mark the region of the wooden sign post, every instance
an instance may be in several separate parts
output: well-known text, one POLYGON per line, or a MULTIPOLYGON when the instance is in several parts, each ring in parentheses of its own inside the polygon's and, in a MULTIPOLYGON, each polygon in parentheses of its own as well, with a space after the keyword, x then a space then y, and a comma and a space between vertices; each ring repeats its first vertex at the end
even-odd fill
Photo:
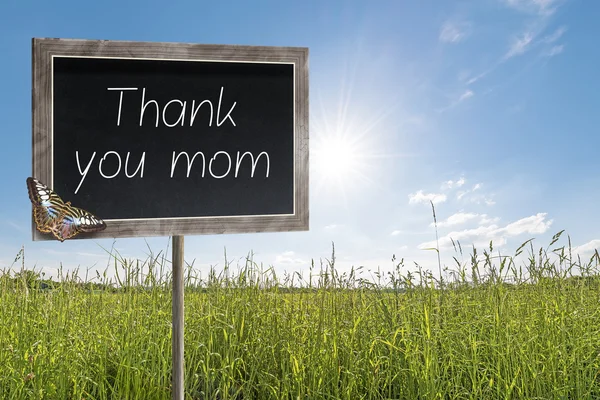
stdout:
POLYGON ((172 337, 173 399, 184 399, 184 277, 184 236, 173 236, 173 258, 173 283, 172 306, 172 337))
MULTIPOLYGON (((183 399, 183 249, 184 235, 265 232, 305 231, 309 229, 308 188, 308 48, 275 47, 35 38, 32 44, 33 177, 45 183, 64 199, 104 220, 107 228, 100 232, 80 234, 73 239, 173 236, 173 399, 183 399)), ((38 232, 31 221, 33 240, 51 240, 52 236, 38 232)))

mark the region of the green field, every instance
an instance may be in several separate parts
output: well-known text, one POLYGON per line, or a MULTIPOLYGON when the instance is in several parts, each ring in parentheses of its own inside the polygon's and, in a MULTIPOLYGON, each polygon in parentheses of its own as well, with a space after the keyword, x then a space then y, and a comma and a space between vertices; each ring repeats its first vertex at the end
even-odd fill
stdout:
MULTIPOLYGON (((529 242, 518 250, 526 259, 518 266, 509 258, 492 257, 496 252, 489 247, 479 255, 474 251, 461 262, 459 249, 454 273, 442 272, 448 278, 440 283, 429 272, 408 273, 408 265, 397 259, 395 272, 375 276, 376 284, 361 278, 360 268, 341 275, 336 270, 334 257, 312 268, 313 279, 296 275, 278 277, 249 258, 246 263, 199 281, 191 268, 186 280, 185 337, 186 399, 600 399, 600 258, 597 253, 589 260, 571 258, 568 247, 553 251, 558 235, 548 249, 535 250, 529 242)), ((171 300, 168 262, 161 256, 151 256, 145 261, 127 261, 114 254, 112 268, 119 276, 115 283, 100 275, 93 280, 73 273, 56 284, 28 271, 21 252, 11 270, 0 276, 0 399, 170 399, 171 341, 171 300)))

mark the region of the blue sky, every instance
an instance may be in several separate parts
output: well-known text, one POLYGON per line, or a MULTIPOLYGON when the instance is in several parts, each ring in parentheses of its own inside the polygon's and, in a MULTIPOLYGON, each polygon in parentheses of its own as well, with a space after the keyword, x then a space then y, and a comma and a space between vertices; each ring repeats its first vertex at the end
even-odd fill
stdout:
MULTIPOLYGON (((436 203, 442 260, 450 266, 453 254, 449 236, 466 245, 486 246, 491 239, 504 254, 511 254, 523 241, 535 237, 537 246, 547 245, 552 235, 564 228, 581 254, 588 257, 600 244, 597 211, 600 137, 599 132, 600 55, 597 44, 600 3, 569 0, 505 0, 396 2, 320 1, 283 2, 275 1, 239 2, 172 1, 35 2, 23 0, 5 0, 0 3, 0 40, 2 89, 0 93, 2 197, 0 211, 0 268, 10 266, 21 245, 25 246, 27 266, 52 274, 59 265, 105 268, 108 258, 103 249, 113 246, 113 239, 58 242, 31 242, 30 207, 24 179, 31 174, 31 37, 40 37, 310 47, 310 232, 199 236, 186 236, 186 260, 205 271, 210 264, 222 267, 224 249, 234 262, 253 251, 257 262, 274 266, 277 272, 307 270, 311 259, 329 258, 333 241, 340 269, 363 265, 371 270, 391 268, 392 253, 437 271, 436 253, 422 249, 432 246, 435 238, 429 199, 436 203)), ((155 252, 166 249, 169 238, 116 239, 115 246, 123 256, 145 258, 148 246, 155 252)))

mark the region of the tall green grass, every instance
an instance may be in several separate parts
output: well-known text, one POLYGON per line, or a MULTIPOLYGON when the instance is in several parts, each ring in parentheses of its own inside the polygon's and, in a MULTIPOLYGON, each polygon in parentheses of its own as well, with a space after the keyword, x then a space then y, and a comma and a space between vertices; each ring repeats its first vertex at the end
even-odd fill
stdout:
MULTIPOLYGON (((548 248, 535 251, 529 240, 511 257, 498 257, 491 243, 480 255, 476 249, 464 257, 460 243, 456 243, 455 267, 440 269, 442 279, 418 267, 411 273, 402 260, 393 259, 395 269, 385 274, 374 271, 372 280, 363 277, 368 273, 359 267, 343 274, 335 267, 335 255, 312 267, 308 276, 297 274, 281 276, 254 261, 252 255, 236 267, 227 261, 223 271, 212 269, 205 279, 190 265, 187 270, 185 308, 185 382, 187 399, 600 399, 600 258, 597 253, 588 261, 571 256, 569 246, 549 250, 561 238, 558 233, 548 248)), ((26 266, 22 250, 11 270, 0 275, 0 399, 170 399, 171 329, 170 264, 163 256, 150 254, 146 260, 126 260, 113 250, 110 267, 118 278, 108 280, 109 270, 92 278, 78 271, 62 275, 59 283, 47 281, 26 266)))

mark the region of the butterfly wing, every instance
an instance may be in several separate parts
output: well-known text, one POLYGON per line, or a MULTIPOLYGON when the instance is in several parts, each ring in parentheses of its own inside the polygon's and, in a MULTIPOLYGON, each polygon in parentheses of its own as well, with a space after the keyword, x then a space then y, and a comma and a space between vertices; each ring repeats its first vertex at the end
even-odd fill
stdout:
POLYGON ((103 230, 106 228, 105 222, 87 211, 73 206, 67 205, 66 213, 51 227, 52 234, 61 242, 74 236, 82 232, 95 232, 103 230))
POLYGON ((91 213, 87 211, 77 207, 69 206, 68 211, 64 218, 64 220, 75 225, 77 229, 83 232, 95 232, 104 230, 106 226, 105 222, 91 213))
POLYGON ((74 236, 81 232, 96 232, 105 229, 106 225, 104 221, 85 210, 70 205, 70 202, 65 203, 59 196, 45 185, 33 178, 28 178, 27 183, 30 200, 34 206, 33 213, 36 224, 39 231, 47 233, 51 233, 61 242, 74 236))
POLYGON ((61 218, 54 221, 49 228, 49 232, 51 232, 56 238, 62 242, 67 239, 71 238, 80 232, 75 224, 74 224, 68 219, 61 218))
POLYGON ((33 205, 33 216, 38 230, 42 232, 50 232, 54 223, 60 219, 62 214, 64 214, 69 206, 68 203, 64 203, 62 199, 53 191, 45 185, 33 178, 29 177, 27 180, 27 184, 29 197, 33 205))
POLYGON ((47 233, 51 232, 51 228, 53 221, 57 216, 54 216, 49 213, 53 212, 42 206, 34 206, 33 211, 34 220, 36 224, 36 228, 41 232, 47 233))

